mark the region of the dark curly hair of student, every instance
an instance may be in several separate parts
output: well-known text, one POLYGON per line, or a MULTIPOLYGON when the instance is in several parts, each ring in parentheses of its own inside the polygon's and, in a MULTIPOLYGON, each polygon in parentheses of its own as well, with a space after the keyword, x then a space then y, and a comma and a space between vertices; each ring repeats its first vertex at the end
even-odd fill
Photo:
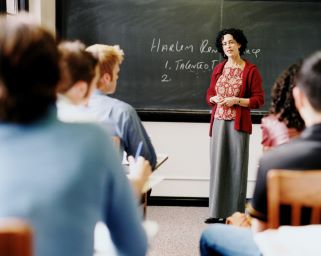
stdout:
POLYGON ((288 128, 294 128, 301 132, 305 128, 305 124, 299 113, 296 108, 292 92, 295 84, 296 77, 301 67, 302 61, 293 64, 286 69, 279 75, 274 84, 272 88, 271 99, 271 105, 269 111, 270 114, 278 115, 280 121, 284 122, 288 128))
POLYGON ((227 28, 229 29, 224 29, 218 32, 217 36, 216 37, 216 47, 219 53, 221 53, 222 57, 226 59, 227 59, 227 57, 224 53, 222 45, 222 41, 224 37, 224 35, 229 34, 233 36, 237 43, 241 45, 240 50, 239 48, 240 55, 243 55, 247 47, 247 43, 248 43, 247 39, 242 30, 233 28, 227 28))
POLYGON ((29 124, 44 117, 56 100, 56 86, 60 76, 58 63, 59 59, 58 51, 54 37, 46 30, 36 23, 38 22, 26 14, 18 14, 9 19, 4 16, 0 16, 0 121, 10 123, 29 124))

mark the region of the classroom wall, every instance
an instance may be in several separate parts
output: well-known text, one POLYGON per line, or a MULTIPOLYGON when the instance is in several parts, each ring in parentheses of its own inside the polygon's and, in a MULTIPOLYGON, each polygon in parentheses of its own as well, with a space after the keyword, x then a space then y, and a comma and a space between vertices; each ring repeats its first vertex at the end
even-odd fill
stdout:
POLYGON ((29 12, 33 14, 34 16, 39 22, 41 24, 52 32, 55 33, 56 29, 55 28, 55 13, 56 7, 55 0, 29 0, 29 12))
MULTIPOLYGON (((164 176, 165 179, 152 190, 152 196, 189 197, 208 197, 209 191, 209 138, 208 134, 209 124, 205 123, 187 123, 165 122, 144 122, 144 125, 147 130, 158 153, 168 154, 169 158, 157 171, 158 175, 164 176)), ((257 169, 258 161, 262 153, 262 148, 260 144, 261 140, 261 131, 259 125, 253 125, 253 132, 250 138, 250 152, 249 163, 248 184, 247 197, 250 198, 253 192, 257 169)))
MULTIPOLYGON (((157 175, 162 175, 165 179, 153 189, 152 196, 187 197, 208 197, 209 185, 209 139, 208 132, 209 124, 205 123, 159 122, 143 122, 146 128, 158 153, 169 154, 169 159, 157 171, 157 175)), ((255 180, 258 160, 262 152, 261 143, 261 134, 259 125, 254 125, 252 134, 250 140, 250 151, 249 168, 247 198, 252 196, 255 180)), ((38 19, 40 23, 55 32, 55 0, 29 0, 29 11, 38 19)))

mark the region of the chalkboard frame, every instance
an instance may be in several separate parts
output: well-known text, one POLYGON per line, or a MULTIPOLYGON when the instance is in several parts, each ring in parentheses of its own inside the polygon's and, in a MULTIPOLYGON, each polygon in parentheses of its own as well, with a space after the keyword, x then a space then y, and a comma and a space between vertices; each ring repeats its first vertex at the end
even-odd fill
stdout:
MULTIPOLYGON (((136 109, 138 114, 143 121, 164 122, 188 122, 205 123, 209 123, 210 121, 210 116, 211 116, 210 112, 198 111, 181 111, 181 112, 174 110, 173 111, 165 110, 164 111, 160 110, 151 112, 152 111, 148 111, 141 109, 136 109)), ((260 124, 262 117, 267 113, 262 111, 263 112, 252 112, 251 115, 251 119, 253 124, 260 124)))

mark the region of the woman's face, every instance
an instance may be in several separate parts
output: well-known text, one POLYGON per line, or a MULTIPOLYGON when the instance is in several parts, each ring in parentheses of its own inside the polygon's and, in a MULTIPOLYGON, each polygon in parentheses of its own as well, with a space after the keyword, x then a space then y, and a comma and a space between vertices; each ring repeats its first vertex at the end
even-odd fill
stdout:
POLYGON ((222 44, 223 50, 225 54, 228 58, 233 57, 241 56, 240 55, 239 48, 242 46, 235 40, 231 34, 227 34, 223 36, 222 44))

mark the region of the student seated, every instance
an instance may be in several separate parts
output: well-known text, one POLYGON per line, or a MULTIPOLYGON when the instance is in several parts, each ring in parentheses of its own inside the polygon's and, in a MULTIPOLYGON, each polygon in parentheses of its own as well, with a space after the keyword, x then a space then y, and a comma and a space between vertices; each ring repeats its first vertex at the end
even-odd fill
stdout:
POLYGON ((120 100, 107 96, 114 93, 117 86, 118 74, 120 70, 120 65, 123 60, 123 51, 117 46, 100 45, 95 44, 86 49, 99 58, 100 72, 100 78, 98 82, 97 90, 95 90, 89 101, 89 110, 97 117, 99 121, 111 128, 113 134, 120 138, 121 149, 125 151, 128 156, 135 155, 137 149, 140 142, 143 142, 141 154, 145 159, 149 161, 153 169, 155 168, 157 160, 155 150, 147 133, 141 121, 134 108, 128 104, 120 100))
MULTIPOLYGON (((109 228, 111 236, 119 255, 146 255, 147 241, 137 209, 136 202, 127 179, 123 171, 111 140, 99 126, 92 124, 63 123, 58 121, 55 107, 56 97, 56 86, 59 80, 59 55, 54 37, 28 16, 19 14, 9 20, 4 15, 0 19, 0 167, 0 217, 16 217, 24 219, 30 223, 34 231, 34 249, 36 256, 68 256, 72 255, 83 256, 93 255, 93 231, 97 220, 103 220, 109 228)), ((142 158, 141 168, 151 168, 142 158)))
POLYGON ((60 120, 68 122, 98 122, 95 116, 89 111, 87 106, 88 104, 89 98, 96 87, 100 74, 99 70, 98 61, 93 55, 85 50, 85 45, 79 41, 69 42, 71 41, 64 41, 59 44, 58 47, 60 58, 61 78, 57 88, 58 97, 57 104, 58 116, 60 120))
MULTIPOLYGON (((58 46, 60 57, 61 78, 57 90, 58 94, 57 107, 59 119, 66 122, 96 122, 98 125, 98 121, 96 118, 88 109, 87 104, 92 93, 96 86, 99 76, 99 69, 98 60, 89 52, 85 51, 85 45, 79 41, 66 41, 60 43, 58 46)), ((135 162, 131 159, 130 170, 134 170, 128 175, 137 195, 140 197, 143 187, 151 173, 150 168, 140 168, 136 171, 137 168, 135 162)), ((112 137, 117 150, 119 147, 119 138, 115 136, 112 137)))
MULTIPOLYGON (((58 97, 57 104, 58 116, 60 120, 67 122, 94 122, 98 123, 97 117, 88 110, 88 101, 94 89, 96 89, 97 84, 100 74, 98 62, 98 59, 94 57, 91 53, 85 51, 85 45, 79 41, 63 41, 58 46, 60 57, 61 78, 57 88, 58 97)), ((117 149, 119 149, 120 141, 119 137, 115 136, 111 136, 117 149)))
POLYGON ((302 119, 295 106, 292 91, 295 85, 295 78, 302 63, 293 64, 286 69, 278 76, 272 88, 271 99, 271 104, 268 115, 263 118, 261 123, 262 135, 262 141, 263 149, 267 150, 279 145, 286 143, 291 139, 297 137, 301 133, 305 126, 304 122, 302 119))

